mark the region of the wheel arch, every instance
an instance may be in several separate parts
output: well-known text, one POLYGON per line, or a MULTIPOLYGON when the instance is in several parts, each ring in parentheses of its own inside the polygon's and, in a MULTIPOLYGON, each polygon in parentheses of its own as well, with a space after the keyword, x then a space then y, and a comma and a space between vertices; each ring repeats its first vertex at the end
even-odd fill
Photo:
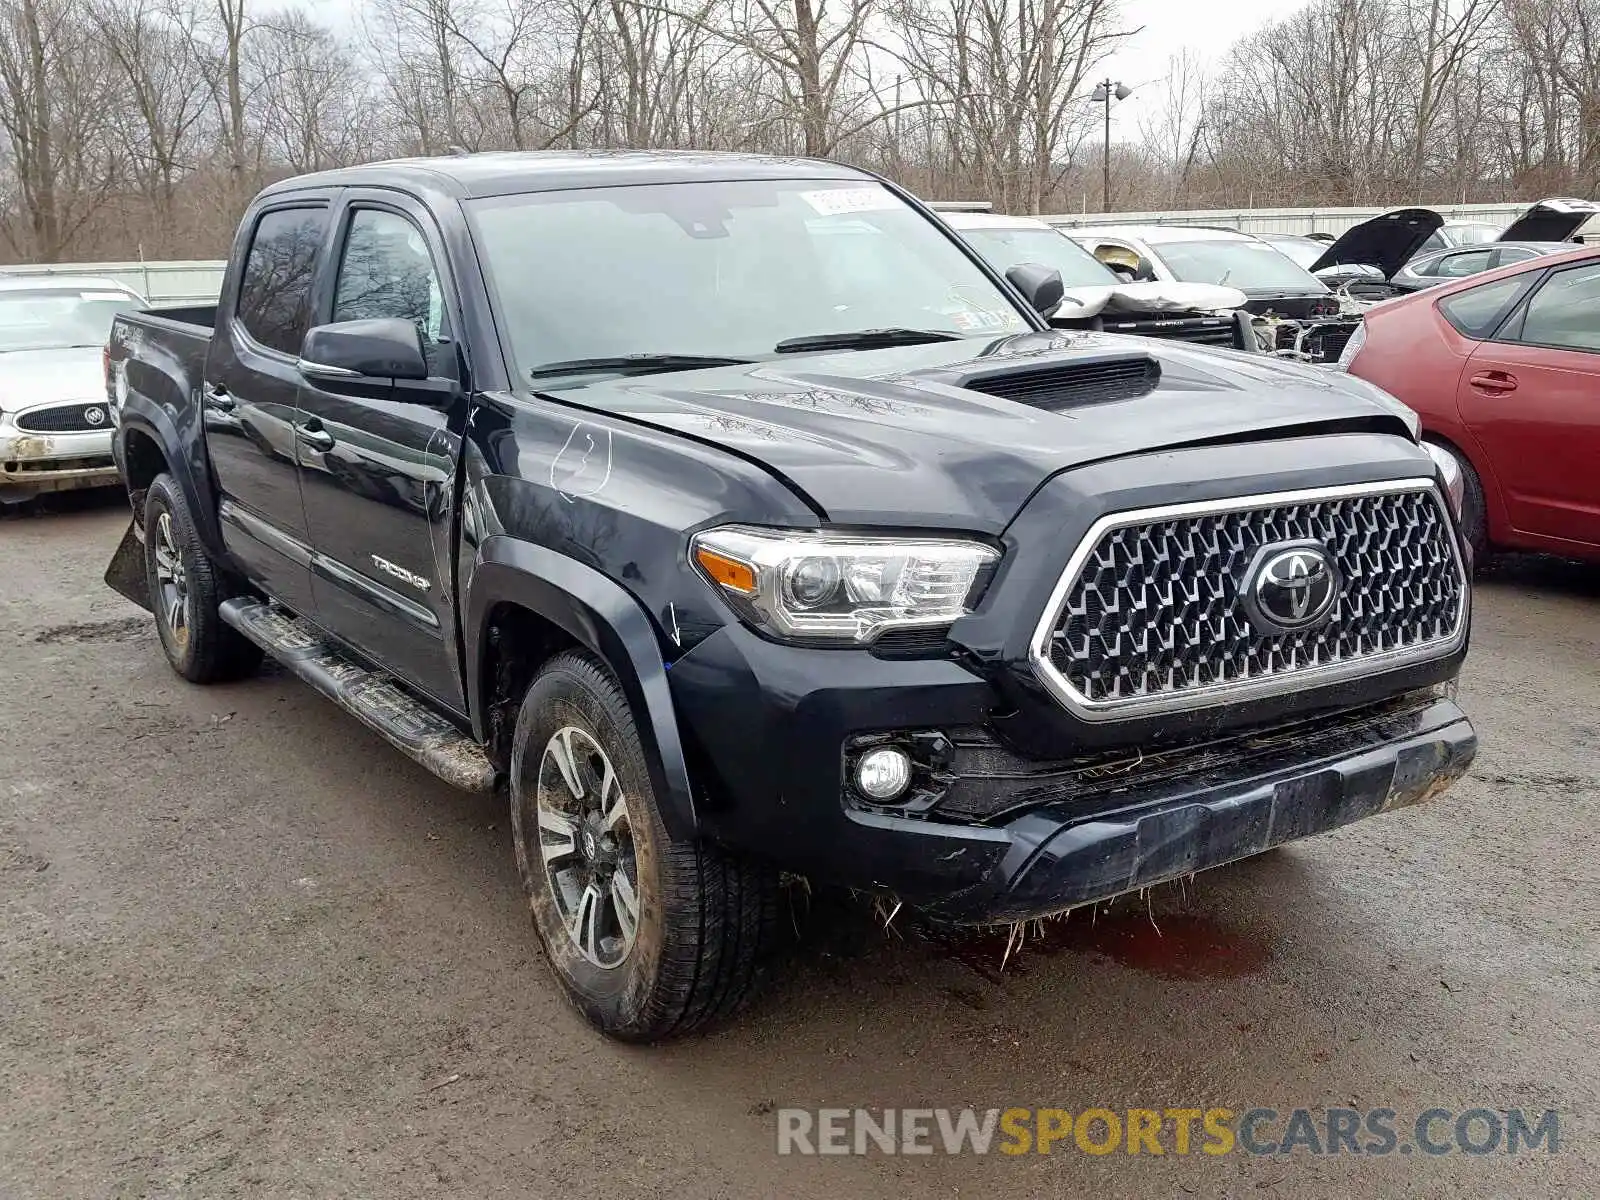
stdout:
POLYGON ((665 825, 674 836, 691 837, 698 825, 687 762, 655 629, 646 611, 622 587, 595 569, 545 547, 504 535, 493 535, 480 546, 463 597, 463 626, 470 713, 475 735, 494 752, 505 731, 504 696, 497 697, 509 677, 525 686, 541 662, 570 647, 584 648, 604 662, 617 679, 634 715, 665 825), (508 629, 516 631, 521 661, 507 668, 503 643, 508 629))
POLYGON ((215 498, 205 466, 203 442, 193 446, 193 456, 201 464, 198 470, 185 450, 186 442, 164 408, 141 402, 142 398, 132 394, 122 413, 114 442, 114 455, 128 492, 137 523, 142 523, 142 498, 154 478, 164 471, 172 475, 183 494, 201 539, 208 552, 222 562, 228 561, 217 515, 215 498))
POLYGON ((1498 481, 1481 450, 1470 437, 1459 437, 1430 426, 1422 431, 1422 441, 1433 443, 1451 452, 1468 465, 1477 476, 1484 502, 1487 538, 1491 545, 1506 545, 1512 531, 1498 481))

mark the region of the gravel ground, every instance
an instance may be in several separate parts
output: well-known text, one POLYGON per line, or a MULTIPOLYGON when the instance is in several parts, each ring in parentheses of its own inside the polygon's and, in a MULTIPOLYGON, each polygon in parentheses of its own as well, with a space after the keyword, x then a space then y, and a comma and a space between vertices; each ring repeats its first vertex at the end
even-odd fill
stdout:
POLYGON ((593 1036, 559 998, 526 924, 500 804, 453 793, 294 680, 274 672, 240 685, 200 690, 169 673, 146 618, 99 582, 126 513, 116 498, 62 501, 44 512, 0 518, 0 646, 7 657, 0 717, 0 1197, 141 1196, 894 1197, 898 1196, 1573 1197, 1600 1195, 1595 1115, 1600 1082, 1600 877, 1592 836, 1600 815, 1600 569, 1525 560, 1481 581, 1462 701, 1477 721, 1483 749, 1470 777, 1435 803, 1315 839, 1050 931, 1002 963, 1003 940, 940 943, 834 896, 797 897, 794 942, 755 1008, 732 1028, 663 1049, 627 1049, 593 1036), (1082 1155, 778 1158, 777 1106, 1352 1107, 1561 1110, 1560 1152, 1431 1158, 1082 1155))

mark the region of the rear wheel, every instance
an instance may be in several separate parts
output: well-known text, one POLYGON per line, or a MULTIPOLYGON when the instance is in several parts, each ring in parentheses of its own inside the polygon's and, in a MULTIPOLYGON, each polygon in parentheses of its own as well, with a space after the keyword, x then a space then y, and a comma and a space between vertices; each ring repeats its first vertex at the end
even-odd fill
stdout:
POLYGON ((710 846, 671 837, 663 823, 638 732, 625 697, 606 667, 585 653, 563 653, 542 668, 523 700, 517 724, 510 778, 511 821, 517 862, 535 927, 553 970, 573 1003, 602 1032, 629 1041, 653 1041, 689 1032, 734 1012, 752 989, 773 922, 777 890, 775 872, 740 861, 710 846))
POLYGON ((218 574, 200 541, 180 488, 170 475, 162 474, 152 482, 145 498, 144 527, 148 590, 162 647, 173 670, 189 681, 202 684, 240 678, 255 671, 263 658, 260 649, 222 621, 217 608, 224 596, 218 574))

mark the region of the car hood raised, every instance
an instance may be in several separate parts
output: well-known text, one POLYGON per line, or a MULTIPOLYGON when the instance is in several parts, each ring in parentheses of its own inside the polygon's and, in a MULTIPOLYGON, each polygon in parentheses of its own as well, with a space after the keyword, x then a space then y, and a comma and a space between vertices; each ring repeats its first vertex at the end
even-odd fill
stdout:
POLYGON ((1496 240, 1502 242, 1538 242, 1557 243, 1569 241, 1593 216, 1600 212, 1600 204, 1589 200, 1565 198, 1549 198, 1537 202, 1502 232, 1496 240))
POLYGON ((103 403, 107 400, 102 352, 99 347, 72 347, 59 349, 13 351, 0 354, 0 409, 9 413, 42 406, 74 402, 103 403))
POLYGON ((1391 211, 1354 226, 1333 242, 1310 268, 1314 272, 1341 265, 1368 266, 1378 269, 1387 280, 1413 257, 1445 221, 1436 211, 1424 208, 1404 208, 1391 211))
POLYGON ((563 402, 689 435, 758 462, 796 489, 832 522, 1000 532, 1045 479, 1063 470, 1101 460, 1218 440, 1248 440, 1334 428, 1366 428, 1408 436, 1405 423, 1360 383, 1342 374, 1251 355, 1106 333, 1023 334, 984 344, 970 340, 876 351, 830 354, 611 382, 549 394, 563 402), (1133 360, 1148 365, 1150 384, 1138 394, 1043 407, 959 385, 990 386, 1038 371, 1133 360))

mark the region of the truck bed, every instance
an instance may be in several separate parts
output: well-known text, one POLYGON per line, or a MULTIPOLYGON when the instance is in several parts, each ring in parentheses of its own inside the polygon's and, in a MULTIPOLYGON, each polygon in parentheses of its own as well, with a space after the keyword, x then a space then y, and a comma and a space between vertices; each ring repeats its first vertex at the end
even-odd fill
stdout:
POLYGON ((179 327, 182 333, 198 335, 208 342, 214 327, 217 310, 217 304, 193 306, 157 307, 141 310, 122 319, 131 320, 138 324, 159 328, 179 327))

